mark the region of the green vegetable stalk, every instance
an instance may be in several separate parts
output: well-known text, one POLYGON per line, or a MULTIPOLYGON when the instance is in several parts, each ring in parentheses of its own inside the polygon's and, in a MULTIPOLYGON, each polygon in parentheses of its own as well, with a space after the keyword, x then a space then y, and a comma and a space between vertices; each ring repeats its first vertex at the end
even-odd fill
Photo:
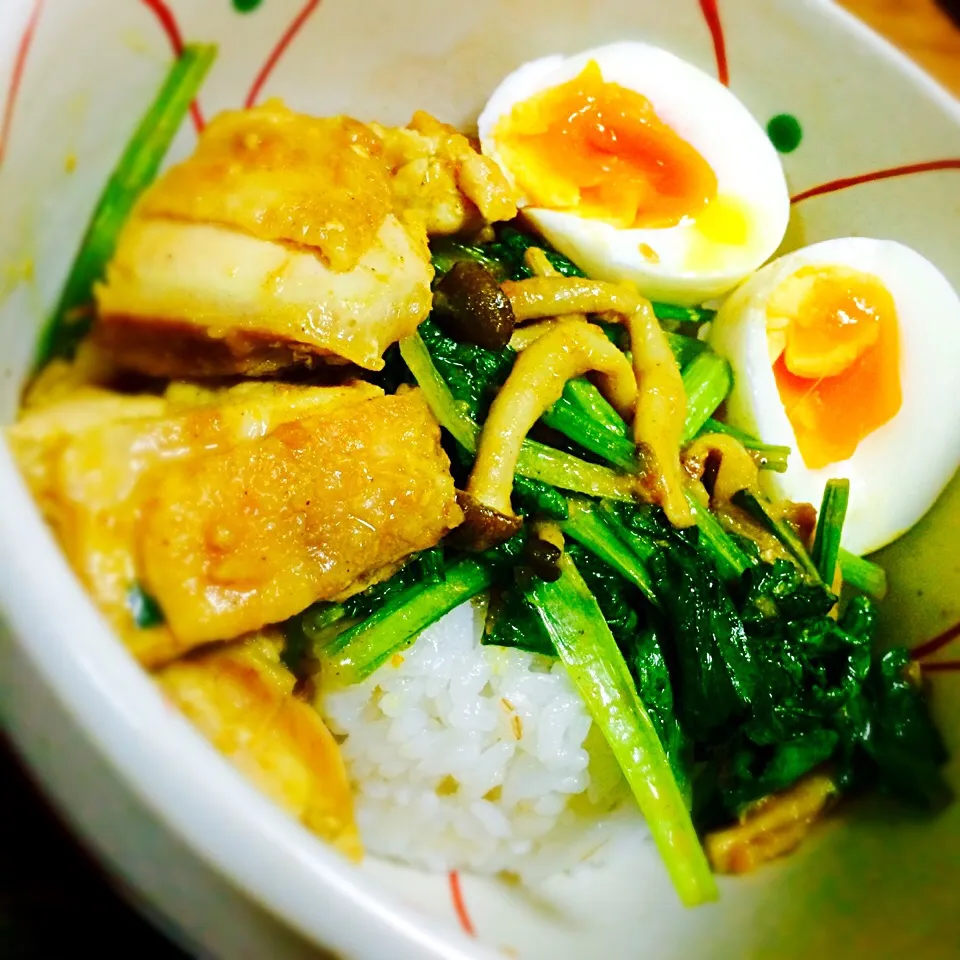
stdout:
POLYGON ((417 635, 452 609, 489 587, 493 581, 492 568, 476 559, 463 559, 446 570, 443 580, 416 583, 389 599, 366 619, 341 633, 318 653, 324 674, 331 682, 347 685, 362 682, 395 653, 405 648, 417 635))
POLYGON ((746 511, 777 537, 793 558, 807 578, 815 582, 820 579, 818 568, 812 560, 806 548, 789 523, 772 512, 768 503, 745 490, 734 495, 733 502, 746 511))
POLYGON ((705 422, 700 433, 721 433, 729 435, 738 440, 746 449, 755 453, 759 461, 758 466, 762 469, 766 469, 781 473, 786 471, 791 450, 788 446, 766 444, 736 428, 710 417, 705 422))
POLYGON ((692 360, 683 370, 682 375, 684 388, 687 400, 687 408, 682 443, 692 440, 730 392, 733 385, 733 376, 729 363, 713 351, 705 350, 692 360))
POLYGON ((38 347, 37 370, 54 357, 72 357, 78 344, 89 328, 92 318, 94 284, 103 278, 105 269, 115 250, 117 238, 137 199, 155 178, 160 166, 191 104, 216 56, 216 46, 203 44, 189 44, 172 66, 156 98, 145 114, 108 181, 98 202, 56 307, 48 321, 38 347))
POLYGON ((552 583, 537 581, 527 589, 527 595, 603 736, 609 744, 640 807, 682 902, 689 907, 716 899, 719 893, 683 798, 653 724, 636 691, 632 676, 600 609, 569 556, 561 558, 562 578, 552 583))
POLYGON ((620 521, 611 513, 607 513, 602 506, 587 500, 574 499, 569 502, 569 518, 561 524, 563 532, 581 544, 634 585, 655 605, 659 604, 651 577, 641 557, 619 533, 620 521))
POLYGON ((848 479, 831 479, 826 483, 818 519, 812 553, 812 559, 822 579, 828 586, 833 583, 839 555, 841 536, 849 499, 850 484, 848 479))
MULTIPOLYGON (((536 441, 524 440, 518 461, 517 472, 523 476, 559 488, 594 496, 623 500, 632 500, 631 480, 606 467, 590 463, 536 441)), ((451 433, 458 443, 471 453, 476 451, 480 428, 471 417, 466 404, 457 401, 434 364, 429 351, 419 334, 415 333, 400 342, 400 352, 440 424, 451 433)))
POLYGON ((838 560, 844 582, 866 594, 874 600, 882 600, 886 596, 887 588, 887 580, 885 570, 878 565, 840 548, 838 560))
POLYGON ((726 532, 707 507, 702 506, 688 489, 685 493, 701 537, 701 541, 714 561, 721 576, 726 580, 737 580, 754 562, 735 542, 726 532))

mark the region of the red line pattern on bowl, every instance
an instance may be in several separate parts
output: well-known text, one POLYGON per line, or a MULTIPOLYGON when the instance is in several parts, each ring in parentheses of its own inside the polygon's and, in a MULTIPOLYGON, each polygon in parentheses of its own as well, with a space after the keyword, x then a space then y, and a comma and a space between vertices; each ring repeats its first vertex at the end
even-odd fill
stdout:
POLYGON ((947 170, 960 170, 960 158, 948 158, 899 166, 835 180, 807 189, 791 198, 791 203, 796 204, 811 198, 834 193, 857 185, 927 172, 947 170))
POLYGON ((948 660, 922 664, 922 669, 925 673, 938 672, 960 672, 960 660, 948 660))
POLYGON ((265 83, 288 47, 303 26, 315 10, 319 7, 321 0, 308 0, 282 36, 255 78, 244 104, 246 108, 254 105, 265 83))
POLYGON ((718 0, 699 0, 700 7, 710 32, 714 48, 717 67, 718 79, 724 86, 729 86, 729 71, 724 32, 718 9, 718 0))
POLYGON ((450 893, 454 909, 462 928, 469 936, 473 937, 477 936, 470 916, 467 910, 460 883, 459 875, 457 871, 450 871, 449 876, 450 893))
MULTIPOLYGON (((930 640, 919 645, 911 650, 911 657, 916 660, 920 660, 937 652, 948 645, 952 642, 960 637, 960 621, 930 640)), ((927 664, 926 667, 934 666, 931 664, 927 664)))
MULTIPOLYGON (((168 37, 175 56, 179 57, 183 50, 184 45, 181 32, 174 15, 164 0, 141 0, 155 15, 161 27, 168 37)), ((203 130, 205 123, 198 101, 195 99, 191 104, 191 115, 198 134, 203 130)))
POLYGON ((21 84, 27 59, 42 9, 44 0, 36 0, 23 34, 18 45, 10 84, 4 106, 3 117, 0 127, 0 163, 2 163, 8 141, 11 126, 16 106, 17 97, 21 84))

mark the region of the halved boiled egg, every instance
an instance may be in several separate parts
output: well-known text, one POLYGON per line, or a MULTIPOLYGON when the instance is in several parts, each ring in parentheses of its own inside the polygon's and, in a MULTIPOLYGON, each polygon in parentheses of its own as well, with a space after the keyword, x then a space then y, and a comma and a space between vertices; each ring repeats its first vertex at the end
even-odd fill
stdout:
POLYGON ((732 93, 708 75, 667 52, 642 43, 622 42, 568 57, 552 56, 522 66, 500 84, 478 120, 482 149, 500 165, 520 194, 525 216, 555 246, 595 279, 632 280, 647 297, 690 305, 724 294, 771 256, 783 238, 789 216, 789 197, 779 157, 762 129, 732 93))
POLYGON ((769 443, 789 445, 793 450, 786 474, 766 474, 772 494, 819 505, 827 478, 849 478, 851 486, 850 504, 843 533, 844 547, 861 554, 880 548, 907 530, 928 510, 960 465, 960 298, 940 272, 917 252, 892 241, 849 238, 826 241, 791 253, 762 269, 726 300, 708 335, 714 348, 731 361, 736 383, 727 403, 727 421, 769 443))

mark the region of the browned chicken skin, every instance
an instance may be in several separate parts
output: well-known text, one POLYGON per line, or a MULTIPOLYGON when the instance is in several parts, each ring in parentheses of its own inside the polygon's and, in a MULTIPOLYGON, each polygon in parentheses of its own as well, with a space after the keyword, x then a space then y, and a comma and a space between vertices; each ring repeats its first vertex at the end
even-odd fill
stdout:
POLYGON ((476 151, 466 138, 422 113, 408 129, 376 128, 345 117, 318 119, 296 114, 275 100, 250 110, 224 112, 206 128, 193 155, 167 172, 143 197, 122 232, 104 282, 97 287, 98 320, 93 331, 96 344, 121 366, 157 377, 203 377, 235 374, 264 375, 289 367, 349 362, 374 371, 382 366, 382 354, 390 344, 413 332, 430 309, 432 270, 426 235, 478 229, 489 220, 507 219, 517 214, 512 190, 497 166, 476 151))
POLYGON ((461 517, 437 425, 417 391, 390 397, 371 384, 356 383, 343 387, 298 387, 284 384, 248 383, 220 392, 174 385, 165 397, 118 395, 92 387, 28 413, 8 434, 14 454, 75 569, 137 658, 146 665, 159 665, 208 640, 229 639, 290 616, 316 600, 343 597, 390 573, 411 553, 434 545, 461 517), (145 630, 134 623, 127 596, 137 583, 153 591, 169 622, 145 630))
POLYGON ((187 641, 200 642, 238 635, 288 618, 315 601, 342 598, 389 572, 409 555, 434 544, 462 519, 438 428, 418 390, 374 399, 329 414, 285 423, 261 441, 193 459, 165 471, 144 499, 139 543, 140 565, 146 588, 158 600, 175 634, 187 641))

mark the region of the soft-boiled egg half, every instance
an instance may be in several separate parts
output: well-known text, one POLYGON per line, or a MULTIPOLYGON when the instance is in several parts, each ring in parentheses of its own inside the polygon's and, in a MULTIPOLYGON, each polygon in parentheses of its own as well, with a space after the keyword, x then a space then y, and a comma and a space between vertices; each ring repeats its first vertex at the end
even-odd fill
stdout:
POLYGON ((594 278, 634 282, 647 297, 687 305, 698 304, 727 292, 770 257, 781 242, 789 217, 789 197, 779 157, 762 129, 732 93, 708 75, 664 50, 641 43, 622 42, 567 57, 556 55, 525 64, 499 84, 478 122, 483 152, 496 160, 517 189, 526 217, 547 240, 594 278))
POLYGON ((891 241, 849 238, 826 241, 788 254, 759 271, 728 298, 713 323, 708 338, 715 349, 730 360, 736 381, 727 403, 727 421, 769 443, 793 447, 786 473, 766 475, 772 494, 819 505, 827 478, 849 478, 851 491, 842 544, 858 554, 878 549, 906 531, 929 509, 960 465, 960 298, 937 268, 911 249, 891 241))

